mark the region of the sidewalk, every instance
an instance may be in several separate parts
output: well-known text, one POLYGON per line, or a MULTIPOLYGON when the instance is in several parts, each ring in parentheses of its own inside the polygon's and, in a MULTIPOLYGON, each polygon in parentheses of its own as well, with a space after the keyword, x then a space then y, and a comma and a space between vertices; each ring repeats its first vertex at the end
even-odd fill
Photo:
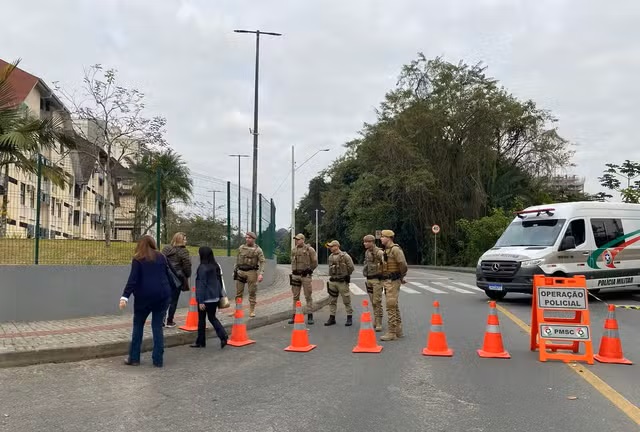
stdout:
MULTIPOLYGON (((0 368, 46 363, 77 361, 101 357, 127 355, 132 329, 132 314, 129 306, 124 312, 118 315, 102 316, 53 321, 0 323, 0 368)), ((256 313, 256 318, 248 318, 248 297, 246 289, 244 299, 245 321, 249 330, 287 319, 292 315, 292 297, 288 277, 288 266, 278 266, 276 276, 272 285, 258 290, 256 313)), ((176 311, 177 328, 164 328, 165 347, 170 347, 192 343, 196 338, 195 332, 182 331, 178 327, 184 324, 187 313, 187 307, 176 311)), ((314 311, 323 308, 330 300, 325 288, 325 276, 321 273, 314 276, 313 284, 314 300, 314 311)), ((230 297, 231 307, 218 313, 218 317, 227 331, 231 331, 235 309, 234 297, 230 297)), ((146 325, 142 351, 150 351, 152 343, 149 318, 146 325)), ((208 322, 208 337, 216 336, 208 322)))

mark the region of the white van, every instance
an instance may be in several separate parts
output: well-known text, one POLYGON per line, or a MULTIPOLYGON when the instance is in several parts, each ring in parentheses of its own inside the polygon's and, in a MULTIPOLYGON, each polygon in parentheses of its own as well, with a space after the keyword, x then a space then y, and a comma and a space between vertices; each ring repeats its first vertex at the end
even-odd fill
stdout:
POLYGON ((585 275, 589 289, 594 293, 605 288, 616 288, 633 285, 640 285, 640 204, 593 202, 573 202, 535 206, 520 211, 492 248, 484 253, 477 262, 476 283, 491 299, 501 300, 509 292, 532 294, 533 275, 538 274, 561 276, 585 275))

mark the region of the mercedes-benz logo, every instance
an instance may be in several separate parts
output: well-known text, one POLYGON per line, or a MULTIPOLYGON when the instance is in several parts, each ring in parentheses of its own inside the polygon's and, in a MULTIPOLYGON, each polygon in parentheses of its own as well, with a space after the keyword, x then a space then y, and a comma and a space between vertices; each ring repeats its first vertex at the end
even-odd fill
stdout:
POLYGON ((494 263, 492 266, 493 271, 497 272, 498 271, 500 270, 500 264, 498 263, 494 263))

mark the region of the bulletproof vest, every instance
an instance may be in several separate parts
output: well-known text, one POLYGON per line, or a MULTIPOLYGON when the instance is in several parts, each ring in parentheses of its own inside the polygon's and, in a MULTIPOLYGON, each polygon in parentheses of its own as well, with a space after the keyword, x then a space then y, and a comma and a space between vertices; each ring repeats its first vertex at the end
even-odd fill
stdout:
POLYGON ((305 244, 301 247, 295 247, 292 254, 292 271, 300 271, 305 270, 311 267, 311 260, 310 249, 308 245, 305 244))
POLYGON ((238 252, 238 265, 258 266, 258 246, 250 247, 246 245, 241 245, 238 252))
POLYGON ((399 264, 397 260, 396 255, 394 252, 394 248, 399 247, 399 246, 393 243, 390 247, 384 250, 385 256, 384 271, 387 273, 396 273, 400 271, 399 264))
POLYGON ((336 277, 345 277, 349 275, 346 259, 345 257, 346 253, 342 251, 337 254, 331 254, 328 261, 329 265, 329 275, 336 277))
POLYGON ((378 254, 381 249, 375 247, 370 250, 365 250, 365 257, 366 275, 371 276, 380 275, 383 271, 383 263, 378 254))

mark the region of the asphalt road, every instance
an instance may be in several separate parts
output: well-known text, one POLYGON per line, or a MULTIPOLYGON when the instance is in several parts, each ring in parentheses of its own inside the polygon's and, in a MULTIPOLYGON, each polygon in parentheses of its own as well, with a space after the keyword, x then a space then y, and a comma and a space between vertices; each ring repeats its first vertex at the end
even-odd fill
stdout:
MULTIPOLYGON (((309 353, 293 353, 282 351, 289 344, 292 326, 282 323, 249 332, 256 344, 241 348, 228 347, 221 351, 214 338, 203 351, 182 347, 167 350, 164 370, 152 369, 148 354, 143 355, 142 367, 123 367, 121 358, 0 370, 0 430, 15 431, 227 431, 362 431, 385 430, 412 431, 638 431, 640 427, 568 365, 557 362, 540 363, 528 346, 528 335, 504 314, 499 314, 504 343, 512 359, 480 359, 475 352, 482 344, 488 308, 486 295, 471 288, 474 275, 412 270, 400 299, 406 337, 399 341, 378 342, 385 347, 380 354, 351 354, 357 338, 364 282, 354 278, 352 290, 357 312, 355 327, 344 327, 344 308, 339 301, 338 325, 326 328, 322 324, 328 317, 328 307, 316 315, 316 324, 309 329, 310 342, 319 346, 309 353), (426 342, 432 302, 440 300, 449 346, 456 351, 452 358, 423 357, 420 353, 426 342)), ((633 404, 640 405, 638 365, 596 365, 587 367, 633 404)), ((626 356, 640 363, 640 311, 622 310, 617 313, 626 356)), ((524 321, 529 322, 529 297, 509 296, 499 304, 524 321)), ((600 339, 604 305, 595 302, 591 305, 595 336, 600 339)), ((620 303, 636 302, 634 294, 612 296, 620 303)))

